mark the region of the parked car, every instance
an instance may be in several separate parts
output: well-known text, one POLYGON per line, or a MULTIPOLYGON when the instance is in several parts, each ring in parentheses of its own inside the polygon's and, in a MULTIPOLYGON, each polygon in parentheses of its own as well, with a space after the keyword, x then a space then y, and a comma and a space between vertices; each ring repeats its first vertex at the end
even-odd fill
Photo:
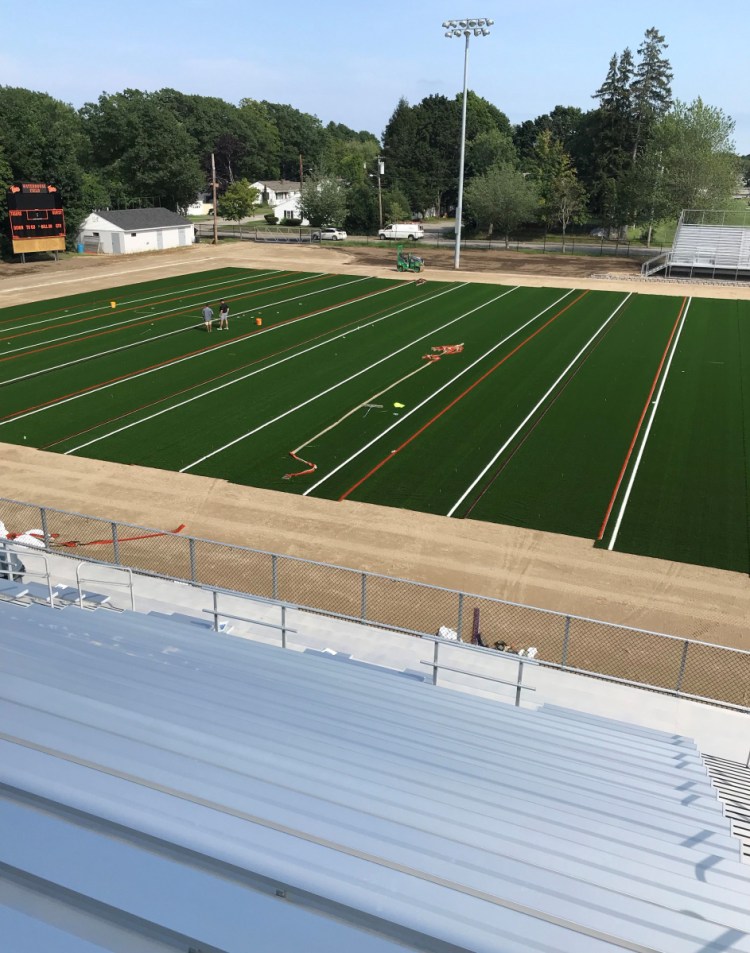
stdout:
POLYGON ((329 240, 333 241, 346 240, 347 238, 347 234, 345 230, 333 227, 324 227, 312 233, 312 240, 316 241, 329 240))
POLYGON ((378 237, 382 240, 410 240, 415 241, 424 238, 424 231, 422 225, 415 223, 392 223, 379 230, 378 237))

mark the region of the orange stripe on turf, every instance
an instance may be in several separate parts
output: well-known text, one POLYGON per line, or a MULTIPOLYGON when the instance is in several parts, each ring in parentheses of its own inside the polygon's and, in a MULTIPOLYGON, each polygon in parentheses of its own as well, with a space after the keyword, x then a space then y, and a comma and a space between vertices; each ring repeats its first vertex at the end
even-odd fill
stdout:
POLYGON ((669 350, 688 299, 684 297, 667 343, 663 353, 634 433, 619 474, 597 537, 597 541, 601 541, 612 512, 613 507, 644 420, 669 350))
POLYGON ((580 295, 551 317, 535 331, 521 342, 491 368, 484 373, 468 387, 408 438, 398 447, 384 458, 339 497, 339 501, 345 500, 357 489, 390 460, 391 460, 476 387, 555 320, 589 293, 588 291, 584 291, 580 295))
MULTIPOLYGON (((48 401, 19 410, 0 418, 0 421, 10 420, 23 415, 64 401, 128 379, 153 370, 168 366, 178 361, 210 351, 223 345, 216 344, 205 347, 137 370, 87 387, 61 396, 48 401)), ((291 322, 297 321, 330 310, 332 306, 316 310, 304 314, 295 316, 261 329, 257 329, 235 338, 231 339, 233 343, 242 341, 256 335, 291 322)), ((334 329, 333 332, 367 319, 391 309, 386 307, 363 317, 358 317, 353 321, 334 329)), ((371 292, 345 300, 332 307, 339 307, 364 300, 378 292, 371 292)), ((332 333, 330 329, 302 343, 306 343, 319 337, 332 333)), ((262 361, 285 352, 282 350, 257 360, 262 361)), ((399 289, 401 284, 394 284, 392 288, 388 288, 385 292, 399 289)), ((299 345, 290 345, 290 349, 299 345)))

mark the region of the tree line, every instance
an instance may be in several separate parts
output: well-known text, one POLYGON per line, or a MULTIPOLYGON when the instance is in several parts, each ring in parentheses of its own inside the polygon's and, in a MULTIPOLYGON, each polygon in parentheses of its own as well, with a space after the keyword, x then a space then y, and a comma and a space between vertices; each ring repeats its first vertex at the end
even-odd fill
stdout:
MULTIPOLYGON (((305 177, 303 203, 313 224, 338 224, 354 232, 371 232, 379 225, 381 201, 385 219, 450 214, 457 202, 461 112, 461 96, 430 95, 414 106, 400 99, 381 137, 321 119, 291 106, 246 98, 235 105, 215 97, 185 94, 173 89, 104 93, 78 110, 48 94, 12 87, 0 87, 0 188, 14 181, 49 181, 62 189, 70 236, 92 208, 158 205, 184 209, 209 182, 212 152, 222 193, 239 181, 305 177), (378 196, 377 156, 386 160, 378 196)), ((720 110, 698 99, 688 104, 673 100, 666 39, 651 27, 634 56, 628 48, 612 57, 590 110, 558 105, 549 113, 513 126, 498 107, 470 90, 467 100, 465 216, 481 231, 508 235, 521 223, 536 221, 564 232, 573 221, 596 221, 615 235, 633 224, 646 228, 686 207, 711 208, 724 205, 735 189, 741 170, 750 181, 750 157, 737 158, 731 140, 733 121, 720 110)), ((0 228, 5 239, 7 211, 0 203, 0 228)))
MULTIPOLYGON (((750 186, 750 157, 738 158, 731 140, 734 123, 722 110, 697 99, 689 104, 672 99, 672 74, 664 35, 650 27, 634 56, 629 48, 612 56, 600 87, 591 94, 596 103, 591 110, 559 105, 550 112, 512 127, 504 113, 472 92, 467 99, 466 157, 466 216, 485 232, 499 231, 506 236, 520 224, 535 221, 564 233, 570 222, 589 221, 600 223, 613 237, 633 225, 649 231, 654 222, 676 217, 682 208, 715 208, 724 206, 736 190, 741 173, 750 186)), ((461 97, 429 96, 413 107, 402 99, 384 131, 384 154, 393 171, 395 187, 403 192, 411 207, 440 215, 457 203, 461 97)))

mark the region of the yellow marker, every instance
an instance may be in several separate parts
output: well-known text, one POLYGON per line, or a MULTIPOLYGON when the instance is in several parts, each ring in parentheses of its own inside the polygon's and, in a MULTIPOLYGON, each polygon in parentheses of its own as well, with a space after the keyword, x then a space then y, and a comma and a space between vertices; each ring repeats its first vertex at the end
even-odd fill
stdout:
POLYGON ((403 408, 406 406, 402 403, 398 402, 394 402, 393 406, 396 408, 403 408))
POLYGON ((112 309, 115 309, 116 307, 116 301, 112 300, 114 301, 110 301, 110 305, 112 309))

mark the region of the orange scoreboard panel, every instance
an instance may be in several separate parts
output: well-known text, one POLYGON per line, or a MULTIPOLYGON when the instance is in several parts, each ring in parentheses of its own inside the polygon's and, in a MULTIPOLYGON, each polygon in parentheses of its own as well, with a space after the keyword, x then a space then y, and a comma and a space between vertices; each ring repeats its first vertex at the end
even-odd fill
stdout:
POLYGON ((38 183, 24 183, 11 185, 7 192, 7 198, 13 253, 47 251, 59 251, 65 249, 65 223, 60 192, 55 186, 38 183))

